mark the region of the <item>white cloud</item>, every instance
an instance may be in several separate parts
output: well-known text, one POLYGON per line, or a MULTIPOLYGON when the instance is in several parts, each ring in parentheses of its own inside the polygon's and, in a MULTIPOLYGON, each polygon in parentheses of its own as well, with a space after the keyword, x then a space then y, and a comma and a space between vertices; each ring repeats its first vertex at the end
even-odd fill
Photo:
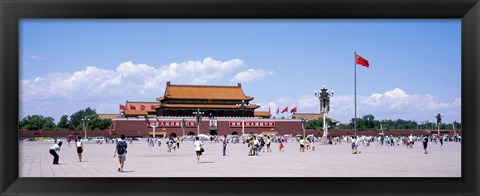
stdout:
MULTIPOLYGON (((173 63, 157 67, 145 64, 136 64, 130 61, 121 63, 114 70, 109 70, 90 66, 82 70, 71 73, 53 73, 35 78, 20 81, 20 107, 21 117, 30 114, 38 114, 51 116, 58 120, 62 114, 70 114, 78 110, 88 107, 96 108, 98 113, 110 113, 118 111, 118 104, 123 103, 127 100, 134 101, 145 101, 152 100, 163 95, 166 81, 171 81, 175 84, 214 84, 217 80, 224 79, 230 74, 244 66, 244 61, 237 59, 221 61, 209 57, 202 60, 173 63)), ((375 93, 368 96, 357 96, 357 118, 367 114, 372 114, 378 119, 395 119, 400 118, 420 121, 433 120, 433 114, 439 112, 445 115, 446 123, 449 119, 460 120, 461 106, 461 98, 450 101, 445 101, 434 95, 426 94, 410 94, 399 88, 388 91, 375 93)), ((298 113, 317 113, 319 109, 319 99, 312 95, 301 95, 296 97, 285 97, 258 103, 262 107, 258 110, 266 111, 270 108, 274 116, 278 107, 281 111, 285 106, 290 108, 297 106, 298 113)), ((331 111, 329 116, 344 123, 353 118, 354 108, 354 95, 343 95, 335 94, 331 100, 331 111)), ((236 75, 231 81, 240 82, 247 82, 272 75, 274 71, 250 69, 236 75)), ((290 113, 285 113, 281 116, 288 117, 290 113)))
MULTIPOLYGON (((449 102, 441 101, 439 97, 428 94, 409 94, 399 88, 381 93, 375 93, 369 96, 357 96, 357 117, 361 118, 363 115, 372 114, 378 119, 395 119, 414 120, 418 122, 426 120, 433 121, 433 115, 439 112, 445 115, 445 122, 461 119, 461 99, 457 98, 449 102)), ((269 106, 272 108, 272 114, 276 115, 275 113, 278 106, 282 109, 287 106, 290 108, 297 106, 299 113, 319 113, 319 102, 318 98, 314 96, 303 95, 296 97, 286 97, 277 99, 269 102, 257 103, 262 105, 261 110, 267 111, 269 106)), ((343 123, 348 123, 350 119, 354 117, 354 95, 336 95, 331 98, 331 110, 328 115, 333 118, 339 120, 343 123)), ((286 113, 282 114, 287 117, 286 113)))
POLYGON ((159 67, 155 67, 145 64, 136 64, 130 61, 122 63, 113 70, 109 70, 90 66, 83 70, 72 73, 52 73, 32 79, 20 80, 20 89, 21 111, 22 115, 35 114, 42 114, 34 109, 37 103, 41 102, 50 110, 64 111, 66 107, 70 109, 69 114, 86 107, 91 107, 98 108, 99 112, 110 113, 117 108, 119 103, 124 103, 127 99, 133 101, 137 100, 142 101, 152 100, 163 95, 166 81, 171 81, 175 84, 204 84, 211 83, 223 78, 244 65, 243 61, 236 59, 225 61, 220 61, 209 57, 201 61, 189 61, 164 65, 159 67), (112 106, 105 106, 106 102, 112 106), (105 111, 101 110, 105 107, 105 111))
POLYGON ((274 74, 274 72, 273 71, 263 70, 248 69, 247 71, 241 72, 235 75, 231 80, 231 82, 247 82, 269 76, 274 74))

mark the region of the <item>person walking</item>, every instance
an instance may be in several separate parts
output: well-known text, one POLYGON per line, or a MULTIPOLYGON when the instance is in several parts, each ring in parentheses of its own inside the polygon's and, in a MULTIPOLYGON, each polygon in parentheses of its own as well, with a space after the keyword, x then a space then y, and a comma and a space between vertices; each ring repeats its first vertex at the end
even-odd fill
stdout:
POLYGON ((352 154, 356 154, 357 153, 356 150, 356 145, 357 139, 356 141, 356 136, 352 136, 352 140, 351 138, 352 142, 351 146, 352 150, 352 154))
POLYGON ((178 136, 175 141, 176 143, 177 149, 179 149, 180 143, 180 139, 178 136))
POLYGON ((279 142, 280 142, 279 147, 279 151, 282 152, 284 151, 284 148, 283 139, 280 139, 279 142))
POLYGON ((255 136, 254 135, 253 142, 253 152, 254 154, 252 155, 258 156, 258 152, 260 147, 260 143, 258 138, 255 136))
POLYGON ((223 156, 226 156, 226 149, 228 141, 227 139, 227 135, 224 135, 223 144, 223 156))
POLYGON ((444 139, 443 136, 440 136, 439 139, 441 146, 443 146, 444 139))
POLYGON ((428 154, 427 150, 428 138, 429 137, 425 136, 423 138, 423 142, 424 154, 428 154))
POLYGON ((360 154, 362 152, 358 150, 358 148, 361 138, 356 137, 355 148, 355 153, 358 154, 356 153, 360 154))
POLYGON ((254 140, 253 135, 252 138, 251 136, 249 140, 248 138, 248 145, 249 151, 248 156, 253 156, 254 154, 254 140))
POLYGON ((316 140, 314 135, 311 139, 311 143, 310 143, 312 151, 315 151, 315 141, 316 143, 315 139, 316 140))
POLYGON ((114 158, 118 152, 118 157, 119 163, 118 170, 116 171, 120 172, 124 172, 123 167, 124 169, 124 163, 126 160, 127 148, 128 146, 126 141, 125 140, 126 137, 123 133, 121 136, 121 139, 117 141, 116 148, 114 154, 114 158))
POLYGON ((80 162, 82 162, 83 145, 83 144, 81 140, 81 136, 80 138, 79 136, 75 143, 77 148, 77 153, 79 161, 80 162))
POLYGON ((62 144, 62 141, 59 141, 58 144, 54 144, 54 145, 50 147, 49 151, 52 156, 54 156, 53 163, 54 164, 60 164, 58 163, 59 161, 59 155, 56 153, 59 152, 62 144))
POLYGON ((305 141, 303 137, 302 136, 299 142, 300 146, 300 152, 304 152, 305 148, 305 141))
POLYGON ((266 147, 267 145, 267 152, 271 152, 271 148, 270 147, 271 143, 271 139, 270 136, 267 136, 266 147))
POLYGON ((260 151, 265 152, 264 148, 265 144, 265 141, 264 136, 260 136, 259 139, 260 148, 258 149, 258 153, 260 153, 260 151))
POLYGON ((203 146, 203 142, 199 140, 199 137, 197 136, 196 135, 194 144, 196 153, 197 163, 199 163, 200 157, 204 151, 203 146))

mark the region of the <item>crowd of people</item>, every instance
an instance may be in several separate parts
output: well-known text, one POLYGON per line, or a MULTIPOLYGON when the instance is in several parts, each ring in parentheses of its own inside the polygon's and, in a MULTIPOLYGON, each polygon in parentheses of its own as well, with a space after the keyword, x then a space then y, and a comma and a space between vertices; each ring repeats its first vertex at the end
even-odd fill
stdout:
MULTIPOLYGON (((436 146, 438 142, 442 147, 444 141, 455 142, 461 142, 462 138, 458 135, 451 137, 447 137, 435 134, 430 136, 412 135, 406 136, 349 136, 351 135, 332 137, 328 137, 326 141, 328 145, 340 145, 343 143, 351 143, 352 154, 362 154, 358 146, 369 147, 373 142, 380 146, 403 146, 407 148, 413 148, 414 144, 420 142, 423 144, 424 154, 428 154, 427 148, 429 142, 433 142, 436 146)), ((248 156, 257 156, 261 153, 268 153, 272 152, 273 143, 277 143, 279 152, 284 152, 285 142, 298 142, 299 146, 299 152, 311 151, 315 151, 315 144, 321 141, 321 137, 316 137, 312 135, 305 137, 301 136, 288 138, 283 136, 269 135, 250 135, 243 137, 228 137, 225 135, 222 137, 216 136, 210 138, 210 142, 221 142, 223 149, 223 156, 227 156, 227 146, 231 143, 241 143, 246 144, 248 152, 248 156)), ((105 143, 115 143, 114 157, 118 157, 119 164, 118 167, 118 172, 125 172, 123 170, 126 159, 128 143, 132 144, 133 138, 127 138, 122 134, 119 138, 115 139, 105 140, 105 143)), ((163 138, 144 138, 149 147, 154 147, 156 143, 160 148, 164 139, 167 146, 167 152, 176 152, 184 138, 176 137, 163 138)), ((202 155, 205 151, 203 142, 198 135, 193 138, 193 144, 197 162, 199 162, 202 155)), ((53 164, 59 164, 59 153, 62 145, 62 141, 56 142, 48 150, 53 157, 53 164)), ((84 151, 84 147, 81 136, 75 139, 75 143, 78 161, 82 163, 82 154, 84 151)), ((100 146, 103 141, 99 142, 100 146)), ((70 143, 70 139, 66 142, 70 143)))

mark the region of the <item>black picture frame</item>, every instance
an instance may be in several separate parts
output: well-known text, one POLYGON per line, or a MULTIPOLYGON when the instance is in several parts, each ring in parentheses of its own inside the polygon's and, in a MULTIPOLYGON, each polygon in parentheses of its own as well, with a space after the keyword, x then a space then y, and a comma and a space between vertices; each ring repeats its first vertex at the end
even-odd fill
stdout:
POLYGON ((292 195, 450 195, 479 195, 479 123, 479 107, 480 29, 480 5, 478 0, 322 0, 245 0, 241 1, 227 0, 146 0, 139 1, 129 0, 125 1, 115 0, 1 0, 0 5, 1 36, 0 96, 0 194, 5 195, 89 195, 105 194, 126 195, 171 195, 292 195), (19 42, 19 20, 23 18, 201 18, 234 18, 265 19, 278 18, 282 19, 317 18, 403 18, 407 19, 448 18, 457 18, 462 20, 461 88, 462 110, 461 115, 463 128, 462 165, 461 178, 18 178, 18 158, 19 42))

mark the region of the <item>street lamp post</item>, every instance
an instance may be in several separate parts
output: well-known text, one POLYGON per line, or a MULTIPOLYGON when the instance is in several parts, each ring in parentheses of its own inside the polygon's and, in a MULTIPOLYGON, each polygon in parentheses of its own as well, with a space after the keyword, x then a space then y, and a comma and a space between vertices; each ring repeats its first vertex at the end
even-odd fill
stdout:
POLYGON ((156 128, 159 124, 159 121, 157 117, 156 120, 157 121, 151 122, 148 117, 145 117, 145 122, 147 123, 147 127, 151 126, 153 128, 152 137, 155 138, 156 138, 156 128))
POLYGON ((380 127, 382 132, 382 136, 384 136, 383 122, 385 121, 381 120, 380 123, 380 127))
POLYGON ((185 133, 186 121, 185 119, 182 119, 181 123, 181 127, 183 132, 183 137, 185 137, 185 133))
POLYGON ((196 115, 197 131, 197 135, 201 134, 200 133, 200 132, 199 128, 202 121, 202 116, 204 113, 205 112, 201 112, 198 108, 196 112, 194 112, 192 113, 196 115))
MULTIPOLYGON (((323 135, 321 141, 322 144, 327 144, 328 128, 328 127, 326 123, 326 114, 329 112, 330 108, 330 97, 334 95, 333 89, 330 93, 325 87, 325 84, 322 89, 321 88, 318 92, 316 91, 314 92, 316 97, 318 97, 320 102, 320 113, 323 114, 323 135)), ((356 134, 356 129, 355 131, 355 136, 356 134)))
POLYGON ((245 104, 245 102, 246 101, 242 100, 241 104, 236 104, 237 107, 240 108, 241 112, 242 110, 242 138, 244 135, 244 127, 245 121, 244 123, 245 113, 245 109, 249 106, 251 105, 249 104, 245 104))
POLYGON ((441 122, 443 115, 440 114, 440 113, 436 113, 438 114, 434 115, 435 121, 436 119, 437 131, 438 129, 437 133, 438 133, 437 137, 441 136, 440 135, 440 128, 441 122))
POLYGON ((303 138, 305 138, 306 134, 307 133, 305 133, 308 120, 302 118, 301 120, 302 124, 303 134, 303 138))
POLYGON ((85 117, 81 119, 85 135, 85 139, 87 139, 87 133, 88 125, 88 121, 91 120, 86 117, 85 117))

